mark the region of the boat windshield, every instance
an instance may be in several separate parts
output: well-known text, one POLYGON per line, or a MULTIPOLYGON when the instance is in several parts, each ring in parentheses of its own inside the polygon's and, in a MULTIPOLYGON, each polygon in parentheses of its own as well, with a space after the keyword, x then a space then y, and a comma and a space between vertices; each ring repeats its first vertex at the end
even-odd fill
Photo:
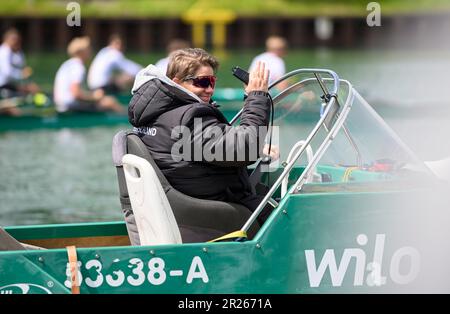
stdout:
MULTIPOLYGON (((303 146, 301 141, 310 138, 309 146, 297 161, 296 165, 305 166, 314 159, 315 166, 311 171, 311 175, 316 171, 316 180, 320 180, 320 167, 326 167, 341 168, 344 172, 349 169, 361 172, 377 173, 376 180, 381 178, 390 179, 413 173, 421 173, 432 175, 428 169, 352 86, 348 81, 340 80, 337 101, 323 122, 319 121, 324 114, 326 109, 325 95, 333 89, 333 79, 324 79, 321 86, 317 77, 300 79, 290 78, 291 86, 281 92, 271 91, 274 96, 274 130, 273 143, 280 146, 280 161, 290 162, 289 158, 294 156, 293 148, 303 146), (319 122, 320 128, 316 130, 319 122), (330 137, 330 132, 335 135, 330 137)), ((360 176, 372 180, 374 176, 360 176)))

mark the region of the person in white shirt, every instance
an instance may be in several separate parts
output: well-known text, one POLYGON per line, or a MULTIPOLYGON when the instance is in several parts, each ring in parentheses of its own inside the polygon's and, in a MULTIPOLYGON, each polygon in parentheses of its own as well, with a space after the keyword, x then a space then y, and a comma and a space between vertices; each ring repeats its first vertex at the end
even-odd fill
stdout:
MULTIPOLYGON (((12 28, 6 31, 3 36, 3 42, 0 46, 0 98, 7 101, 13 97, 37 93, 41 90, 38 85, 32 82, 24 82, 32 75, 32 69, 26 66, 25 57, 21 49, 21 37, 18 31, 12 28)), ((20 115, 20 109, 10 105, 8 108, 0 108, 0 113, 4 113, 14 115, 20 115)))
MULTIPOLYGON (((287 52, 287 42, 284 38, 277 36, 272 36, 266 39, 266 52, 263 53, 257 56, 253 59, 249 69, 250 72, 255 68, 258 61, 264 62, 269 70, 270 71, 269 84, 271 84, 278 79, 284 75, 286 71, 285 63, 283 59, 287 52)), ((277 88, 281 90, 287 87, 288 83, 284 81, 277 85, 277 88)))
POLYGON ((169 43, 166 48, 167 54, 167 56, 163 58, 156 62, 155 66, 159 69, 160 69, 162 73, 166 74, 168 66, 170 54, 175 51, 180 49, 189 48, 190 46, 189 42, 186 41, 181 39, 174 39, 169 42, 169 43))
MULTIPOLYGON (((271 36, 266 39, 266 52, 259 55, 254 58, 250 66, 249 71, 252 71, 256 66, 258 62, 264 62, 269 70, 270 71, 269 78, 269 86, 271 84, 286 74, 286 70, 285 63, 283 59, 286 55, 288 46, 287 41, 283 37, 275 36, 271 36)), ((294 106, 289 107, 291 111, 300 111, 304 103, 314 101, 316 97, 315 93, 311 90, 306 90, 300 94, 294 106)), ((286 89, 290 84, 289 79, 286 79, 276 85, 275 88, 280 91, 286 89)))
POLYGON ((121 91, 128 90, 131 86, 137 73, 142 69, 142 66, 126 58, 123 53, 123 42, 119 35, 114 34, 110 38, 109 45, 100 50, 95 57, 90 67, 88 75, 88 87, 92 90, 103 89, 105 93, 117 93, 121 91))
POLYGON ((77 37, 70 42, 67 49, 68 54, 71 58, 63 63, 57 71, 54 84, 54 100, 56 105, 56 109, 60 112, 73 111, 93 112, 98 111, 107 111, 124 112, 124 108, 118 103, 116 99, 110 96, 105 96, 103 89, 98 89, 93 92, 84 90, 82 86, 85 76, 86 70, 85 65, 90 58, 91 54, 90 39, 87 37, 77 37))

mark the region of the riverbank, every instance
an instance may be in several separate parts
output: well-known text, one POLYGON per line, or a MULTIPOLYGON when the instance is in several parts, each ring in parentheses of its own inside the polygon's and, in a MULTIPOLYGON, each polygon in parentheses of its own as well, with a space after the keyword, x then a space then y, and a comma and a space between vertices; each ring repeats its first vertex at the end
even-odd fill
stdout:
POLYGON ((194 45, 209 48, 213 46, 228 49, 263 47, 266 37, 276 34, 286 38, 291 48, 331 47, 336 48, 361 48, 400 47, 414 49, 432 46, 439 48, 450 47, 447 39, 450 26, 450 2, 442 0, 409 1, 397 0, 379 1, 380 10, 373 6, 367 9, 368 1, 355 0, 349 1, 299 1, 277 0, 268 1, 246 0, 242 6, 240 1, 201 1, 187 0, 147 1, 82 1, 79 13, 79 25, 69 26, 67 20, 72 11, 66 9, 66 2, 62 1, 21 1, 0 3, 0 32, 10 27, 16 27, 22 35, 25 51, 65 51, 68 41, 75 36, 86 35, 90 37, 95 49, 103 47, 112 33, 117 33, 126 39, 126 44, 129 49, 144 52, 163 50, 171 39, 179 38, 191 41, 194 45), (201 37, 198 32, 195 41, 192 22, 205 19, 201 37), (368 25, 367 18, 370 13, 372 21, 376 15, 379 23, 368 25), (221 16, 228 16, 226 22, 217 24, 221 16))

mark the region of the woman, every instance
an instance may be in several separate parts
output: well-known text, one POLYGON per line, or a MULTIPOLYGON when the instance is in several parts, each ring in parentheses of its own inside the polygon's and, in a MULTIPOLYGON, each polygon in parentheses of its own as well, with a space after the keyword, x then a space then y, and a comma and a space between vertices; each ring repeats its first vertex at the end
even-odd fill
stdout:
MULTIPOLYGON (((260 62, 250 74, 249 84, 246 88, 247 97, 239 126, 231 126, 211 100, 216 82, 215 74, 219 65, 218 61, 201 48, 187 48, 175 51, 171 54, 166 76, 151 64, 137 75, 133 88, 133 96, 129 106, 129 120, 149 150, 156 163, 173 187, 183 193, 198 198, 239 203, 253 211, 260 202, 261 197, 256 195, 250 184, 246 168, 250 164, 254 163, 261 154, 269 120, 270 106, 268 95, 268 82, 269 72, 260 62)), ((259 220, 261 222, 266 219, 268 209, 259 220)))

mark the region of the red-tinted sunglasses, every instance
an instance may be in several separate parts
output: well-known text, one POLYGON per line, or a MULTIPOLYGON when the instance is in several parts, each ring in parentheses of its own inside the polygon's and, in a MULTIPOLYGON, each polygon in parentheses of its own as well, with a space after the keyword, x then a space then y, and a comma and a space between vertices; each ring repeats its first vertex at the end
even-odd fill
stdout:
POLYGON ((197 77, 189 76, 185 78, 184 81, 191 80, 192 80, 193 84, 193 86, 201 88, 208 88, 210 85, 212 89, 213 88, 215 87, 216 80, 217 80, 216 76, 201 76, 197 77))

